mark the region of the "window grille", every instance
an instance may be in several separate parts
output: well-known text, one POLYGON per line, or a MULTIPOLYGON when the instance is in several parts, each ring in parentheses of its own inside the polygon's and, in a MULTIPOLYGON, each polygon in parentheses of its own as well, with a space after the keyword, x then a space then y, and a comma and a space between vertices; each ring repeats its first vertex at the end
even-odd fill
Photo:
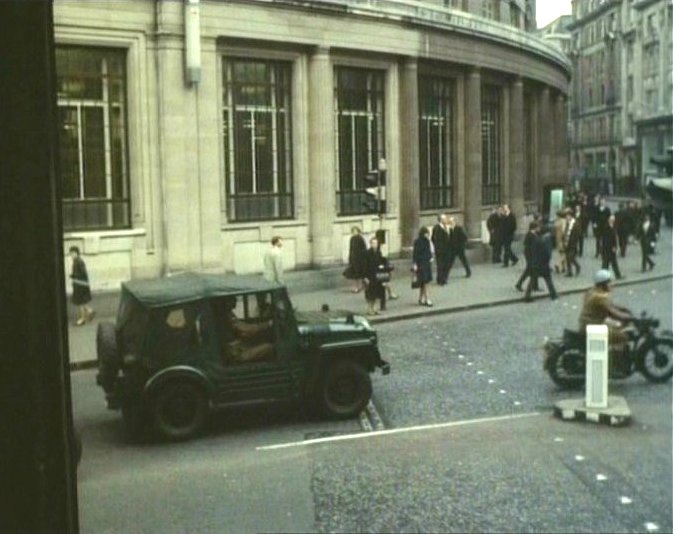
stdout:
POLYGON ((501 110, 500 98, 501 92, 499 86, 489 85, 483 85, 482 90, 482 104, 481 108, 482 118, 481 124, 482 136, 482 205, 500 204, 501 200, 501 110))

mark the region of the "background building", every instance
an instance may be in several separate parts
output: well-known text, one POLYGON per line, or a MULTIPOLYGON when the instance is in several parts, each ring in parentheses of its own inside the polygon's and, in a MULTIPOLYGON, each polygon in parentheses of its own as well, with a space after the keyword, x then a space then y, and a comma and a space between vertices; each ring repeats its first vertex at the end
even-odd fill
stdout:
POLYGON ((290 268, 335 264, 346 259, 350 227, 360 225, 366 233, 379 228, 379 219, 364 210, 364 177, 384 157, 387 168, 387 214, 383 222, 389 254, 396 255, 411 245, 420 224, 432 224, 438 211, 450 212, 463 221, 472 239, 480 239, 485 219, 494 205, 508 201, 519 216, 540 206, 546 187, 567 182, 566 105, 570 63, 562 51, 534 36, 534 2, 491 0, 425 1, 382 0, 356 1, 175 1, 125 0, 88 2, 55 0, 55 16, 65 245, 79 245, 86 257, 94 288, 116 287, 124 278, 156 276, 185 269, 243 272, 261 271, 261 256, 273 234, 283 235, 285 263, 290 268))
POLYGON ((669 0, 573 0, 572 47, 570 54, 573 62, 571 164, 573 177, 587 189, 609 194, 640 194, 651 155, 663 153, 673 142, 671 134, 673 79, 672 65, 673 49, 673 3, 669 0))
POLYGON ((569 28, 573 20, 572 15, 562 15, 545 26, 538 29, 536 34, 546 41, 554 44, 562 50, 566 54, 570 53, 572 46, 572 36, 569 28))

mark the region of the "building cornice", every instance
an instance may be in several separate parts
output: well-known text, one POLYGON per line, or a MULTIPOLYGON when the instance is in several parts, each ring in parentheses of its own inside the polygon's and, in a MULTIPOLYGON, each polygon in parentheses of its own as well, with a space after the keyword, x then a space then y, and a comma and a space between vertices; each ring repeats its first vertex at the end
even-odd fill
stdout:
POLYGON ((570 31, 580 28, 586 24, 595 20, 615 7, 619 6, 623 0, 605 0, 602 4, 582 17, 574 20, 567 26, 570 31))
POLYGON ((255 4, 301 9, 330 14, 350 15, 393 22, 436 30, 453 32, 487 40, 528 52, 534 55, 542 57, 562 68, 570 75, 571 63, 567 55, 559 49, 535 35, 508 25, 458 10, 414 0, 369 0, 365 3, 360 0, 331 0, 327 1, 307 0, 234 0, 240 3, 255 4))
POLYGON ((636 10, 642 10, 658 2, 660 0, 637 0, 637 1, 633 3, 632 8, 636 10))

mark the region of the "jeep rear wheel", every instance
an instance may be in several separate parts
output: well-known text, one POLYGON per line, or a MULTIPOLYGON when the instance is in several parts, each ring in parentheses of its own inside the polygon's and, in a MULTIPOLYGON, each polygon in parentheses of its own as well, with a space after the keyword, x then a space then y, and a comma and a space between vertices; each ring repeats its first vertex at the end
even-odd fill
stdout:
POLYGON ((327 370, 324 377, 321 389, 322 408, 327 416, 342 419, 355 417, 365 408, 371 396, 372 390, 370 375, 362 365, 350 360, 341 360, 331 365, 327 370))
POLYGON ((170 440, 181 440, 193 437, 203 429, 207 418, 208 406, 207 398, 201 388, 190 382, 171 382, 161 387, 154 397, 152 414, 154 427, 160 436, 170 440))
POLYGON ((98 381, 105 391, 111 390, 117 377, 120 367, 115 326, 112 322, 102 322, 98 324, 96 336, 96 342, 98 365, 98 381))

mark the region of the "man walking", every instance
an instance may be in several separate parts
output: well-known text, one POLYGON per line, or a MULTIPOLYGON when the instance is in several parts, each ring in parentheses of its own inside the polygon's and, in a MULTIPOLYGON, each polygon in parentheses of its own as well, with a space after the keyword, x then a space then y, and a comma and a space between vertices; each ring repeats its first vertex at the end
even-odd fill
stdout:
POLYGON ((467 279, 471 276, 471 270, 465 254, 466 245, 468 240, 467 235, 463 227, 457 224, 455 217, 451 217, 448 219, 449 223, 449 256, 447 276, 453 266, 456 257, 460 260, 465 270, 465 275, 467 279))
POLYGON ((271 240, 271 248, 264 254, 264 279, 269 282, 283 285, 284 282, 283 266, 281 250, 283 243, 281 236, 274 236, 271 240))
POLYGON ((620 203, 618 211, 615 214, 615 227, 617 232, 620 255, 623 259, 626 253, 629 235, 631 232, 631 215, 624 203, 620 203))
POLYGON ((653 253, 656 240, 655 226, 651 223, 649 214, 645 214, 642 225, 641 224, 639 235, 642 257, 642 272, 645 272, 647 266, 651 270, 654 268, 655 264, 650 255, 653 253))
POLYGON ((565 252, 566 276, 571 277, 573 276, 573 265, 575 268, 575 276, 578 276, 580 272, 580 265, 577 261, 576 257, 578 252, 578 244, 580 240, 581 230, 580 224, 577 221, 573 216, 572 212, 569 208, 566 212, 565 225, 563 235, 563 247, 565 252))
MULTIPOLYGON (((532 276, 532 251, 533 241, 536 239, 539 226, 537 222, 531 222, 529 225, 529 229, 524 238, 523 244, 524 256, 526 263, 525 269, 521 276, 515 285, 515 288, 519 291, 524 292, 523 284, 526 279, 532 276)), ((537 278, 533 282, 533 290, 538 290, 537 278)))
POLYGON ((554 300, 558 298, 551 276, 551 270, 550 266, 552 245, 551 238, 548 234, 539 235, 540 229, 536 227, 535 231, 536 235, 532 243, 531 256, 531 274, 524 298, 525 302, 532 302, 531 293, 534 283, 540 276, 544 279, 550 295, 550 299, 554 300))
POLYGON ((501 263, 501 252, 502 248, 501 229, 502 216, 500 211, 501 207, 496 207, 489 216, 486 223, 489 234, 489 243, 492 249, 492 263, 501 263))
POLYGON ((514 254, 511 247, 517 227, 516 218, 509 208, 509 207, 506 203, 503 207, 503 215, 501 224, 502 232, 503 260, 503 266, 508 268, 511 259, 512 265, 516 265, 518 259, 514 254))
POLYGON ((602 243, 601 247, 602 253, 602 268, 607 269, 611 267, 617 279, 622 279, 617 260, 618 240, 617 231, 615 225, 615 215, 610 215, 607 221, 607 224, 602 233, 602 243))
POLYGON ((441 286, 445 285, 447 281, 449 268, 450 245, 449 240, 449 230, 447 226, 447 216, 444 214, 439 214, 437 223, 433 228, 431 238, 435 253, 435 257, 437 265, 437 284, 441 286))
POLYGON ((599 257, 602 253, 603 235, 607 227, 607 223, 608 219, 611 215, 611 211, 605 204, 605 200, 601 197, 600 197, 597 205, 593 222, 593 232, 596 239, 596 253, 595 257, 599 257))

